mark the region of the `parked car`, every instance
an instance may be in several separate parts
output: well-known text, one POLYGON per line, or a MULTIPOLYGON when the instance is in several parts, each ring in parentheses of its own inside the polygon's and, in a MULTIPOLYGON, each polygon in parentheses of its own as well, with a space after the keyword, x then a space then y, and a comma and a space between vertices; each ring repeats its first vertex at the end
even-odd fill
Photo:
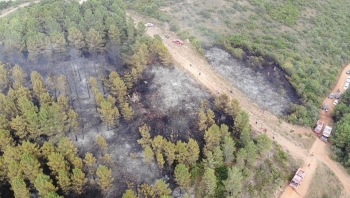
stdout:
POLYGON ((334 93, 331 93, 329 96, 330 99, 333 99, 334 97, 334 93))
POLYGON ((349 83, 346 83, 343 88, 346 90, 349 86, 349 83))
MULTIPOLYGON (((349 83, 350 83, 350 78, 347 78, 346 82, 349 83)), ((350 76, 349 75, 349 77, 350 77, 350 76)))
POLYGON ((153 27, 153 24, 151 23, 146 23, 145 26, 148 27, 153 27))
POLYGON ((327 104, 323 104, 322 109, 326 111, 327 109, 328 111, 328 105, 327 104))
POLYGON ((334 104, 335 106, 338 104, 338 100, 336 100, 333 102, 333 106, 334 104))
POLYGON ((350 70, 349 69, 346 73, 346 74, 350 74, 350 70))
POLYGON ((335 97, 336 99, 340 99, 341 95, 341 93, 337 93, 335 97))

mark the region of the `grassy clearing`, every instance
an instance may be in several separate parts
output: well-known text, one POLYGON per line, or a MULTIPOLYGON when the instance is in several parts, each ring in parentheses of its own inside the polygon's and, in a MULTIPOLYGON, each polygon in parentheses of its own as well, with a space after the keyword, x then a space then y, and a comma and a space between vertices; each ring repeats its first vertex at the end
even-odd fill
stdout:
POLYGON ((315 173, 308 190, 306 197, 311 198, 333 198, 346 197, 342 194, 344 194, 344 189, 337 177, 334 174, 327 166, 322 163, 318 167, 316 173, 315 173))

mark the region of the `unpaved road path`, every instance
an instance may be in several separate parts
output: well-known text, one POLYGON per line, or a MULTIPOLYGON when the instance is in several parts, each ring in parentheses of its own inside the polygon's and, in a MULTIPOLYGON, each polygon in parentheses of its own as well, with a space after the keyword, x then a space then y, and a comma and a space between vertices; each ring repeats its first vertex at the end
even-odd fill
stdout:
MULTIPOLYGON (((296 197, 305 197, 309 186, 319 163, 323 162, 333 171, 343 185, 347 194, 350 195, 350 177, 339 163, 332 161, 328 156, 327 145, 317 138, 309 151, 302 147, 297 142, 292 142, 281 135, 282 132, 294 129, 297 133, 308 134, 314 132, 309 128, 292 125, 281 120, 271 113, 263 110, 255 103, 238 90, 228 81, 223 78, 220 74, 213 70, 211 66, 204 57, 199 55, 193 47, 188 43, 182 46, 172 43, 172 39, 176 38, 175 34, 171 32, 166 28, 155 27, 147 28, 147 34, 151 36, 157 34, 161 36, 165 45, 169 50, 176 64, 192 75, 196 81, 203 85, 214 95, 221 93, 225 93, 231 97, 238 99, 243 109, 249 113, 250 119, 250 124, 254 130, 259 131, 263 128, 267 128, 267 133, 272 139, 276 141, 295 158, 300 158, 304 161, 302 168, 307 169, 307 174, 302 184, 297 190, 293 190, 291 187, 287 186, 281 196, 285 198, 296 197), (170 39, 165 39, 164 36, 166 34, 170 35, 170 39), (313 151, 314 155, 310 156, 313 151)), ((321 119, 331 126, 333 122, 331 118, 332 102, 325 99, 331 108, 327 114, 322 111, 321 119)), ((340 87, 342 87, 346 79, 345 71, 350 69, 350 64, 344 70, 335 88, 335 92, 340 87)), ((132 15, 136 22, 143 21, 147 19, 131 11, 127 13, 132 15)), ((151 19, 149 22, 155 21, 151 19)))
POLYGON ((31 4, 32 3, 37 3, 41 1, 38 0, 33 2, 28 2, 18 5, 19 6, 12 8, 14 7, 6 9, 5 10, 1 12, 0 17, 0 18, 6 16, 11 13, 15 11, 19 8, 27 6, 31 4))

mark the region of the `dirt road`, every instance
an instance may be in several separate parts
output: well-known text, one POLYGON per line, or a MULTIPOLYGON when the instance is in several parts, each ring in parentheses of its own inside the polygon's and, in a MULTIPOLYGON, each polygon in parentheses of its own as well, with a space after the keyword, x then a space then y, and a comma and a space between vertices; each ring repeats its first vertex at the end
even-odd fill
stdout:
MULTIPOLYGON (((291 187, 287 186, 281 197, 305 197, 310 183, 319 163, 323 162, 330 168, 339 179, 348 194, 350 194, 350 178, 342 166, 335 162, 329 159, 326 144, 317 138, 312 147, 309 151, 294 142, 292 142, 281 135, 282 132, 294 129, 297 133, 308 134, 314 132, 309 128, 292 125, 281 120, 271 113, 263 110, 256 104, 233 86, 229 81, 225 80, 222 76, 212 69, 210 65, 203 56, 198 55, 198 54, 189 42, 182 46, 172 43, 172 39, 176 38, 176 35, 167 29, 156 27, 147 28, 147 33, 151 36, 158 34, 163 38, 163 41, 169 50, 177 66, 181 67, 193 76, 195 80, 208 88, 213 95, 218 95, 218 93, 225 93, 231 97, 238 99, 243 109, 249 113, 250 119, 250 123, 254 130, 261 131, 261 128, 266 128, 269 136, 278 143, 294 157, 302 159, 304 163, 302 167, 307 171, 307 175, 299 189, 295 192, 291 187), (169 39, 164 38, 165 33, 169 35, 169 39), (313 152, 313 156, 309 155, 313 152), (257 121, 259 124, 255 125, 257 121)), ((330 108, 327 114, 323 112, 320 119, 331 125, 333 122, 331 118, 332 103, 326 99, 325 101, 329 104, 330 108)), ((347 77, 342 74, 335 89, 342 87, 347 77)), ((131 13, 136 22, 145 20, 146 19, 132 12, 127 13, 131 13)), ((350 65, 343 70, 350 69, 350 65)), ((153 20, 146 22, 153 22, 153 20)))
POLYGON ((39 0, 38 1, 30 2, 28 2, 21 4, 14 8, 5 9, 5 10, 1 12, 0 17, 0 18, 5 16, 15 11, 19 8, 27 6, 31 4, 32 3, 36 3, 40 2, 39 0))

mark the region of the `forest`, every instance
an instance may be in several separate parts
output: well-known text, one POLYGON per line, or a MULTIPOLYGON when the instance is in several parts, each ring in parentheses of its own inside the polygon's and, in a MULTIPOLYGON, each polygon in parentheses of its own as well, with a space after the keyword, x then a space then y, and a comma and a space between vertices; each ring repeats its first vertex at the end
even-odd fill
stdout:
POLYGON ((277 143, 271 141, 266 134, 258 134, 249 127, 249 114, 241 109, 238 101, 223 94, 210 101, 203 101, 197 110, 193 127, 193 137, 178 139, 155 133, 152 125, 140 118, 146 114, 139 111, 131 96, 142 84, 146 84, 145 73, 151 67, 161 67, 172 69, 172 59, 160 36, 152 38, 145 35, 145 27, 143 23, 136 24, 125 12, 126 7, 122 1, 102 0, 89 0, 81 5, 74 1, 43 0, 39 3, 20 9, 15 13, 0 19, 0 57, 2 61, 0 65, 0 167, 0 180, 1 197, 30 197, 36 195, 49 198, 60 197, 172 197, 176 189, 180 189, 181 196, 188 197, 195 195, 199 197, 233 197, 242 196, 269 197, 286 182, 298 166, 281 148, 277 143), (157 165, 161 177, 149 183, 134 183, 131 178, 117 177, 121 164, 115 164, 114 152, 110 148, 116 142, 107 142, 102 130, 113 131, 112 136, 120 136, 122 128, 130 136, 136 131, 138 148, 141 153, 141 159, 134 153, 129 153, 130 157, 143 161, 145 166, 157 165), (88 114, 98 115, 99 124, 106 127, 96 127, 98 135, 93 137, 94 146, 83 147, 77 144, 78 140, 84 139, 87 127, 94 124, 84 116, 88 114), (88 112, 87 105, 92 105, 93 112, 88 112), (170 176, 170 180, 165 181, 165 175, 170 176))
POLYGON ((267 67, 272 64, 276 64, 283 69, 289 81, 295 89, 300 99, 300 104, 292 105, 291 111, 285 119, 294 124, 312 126, 317 120, 322 99, 334 85, 338 72, 349 60, 349 29, 347 23, 349 16, 349 1, 343 0, 335 2, 330 0, 312 0, 308 1, 300 0, 280 0, 276 1, 266 0, 249 0, 241 1, 229 0, 218 3, 212 3, 212 1, 192 2, 179 3, 172 0, 164 0, 149 2, 133 0, 127 0, 126 6, 170 24, 170 29, 183 39, 190 39, 199 52, 203 53, 203 48, 207 48, 213 45, 219 45, 230 53, 236 58, 254 67, 267 67))

